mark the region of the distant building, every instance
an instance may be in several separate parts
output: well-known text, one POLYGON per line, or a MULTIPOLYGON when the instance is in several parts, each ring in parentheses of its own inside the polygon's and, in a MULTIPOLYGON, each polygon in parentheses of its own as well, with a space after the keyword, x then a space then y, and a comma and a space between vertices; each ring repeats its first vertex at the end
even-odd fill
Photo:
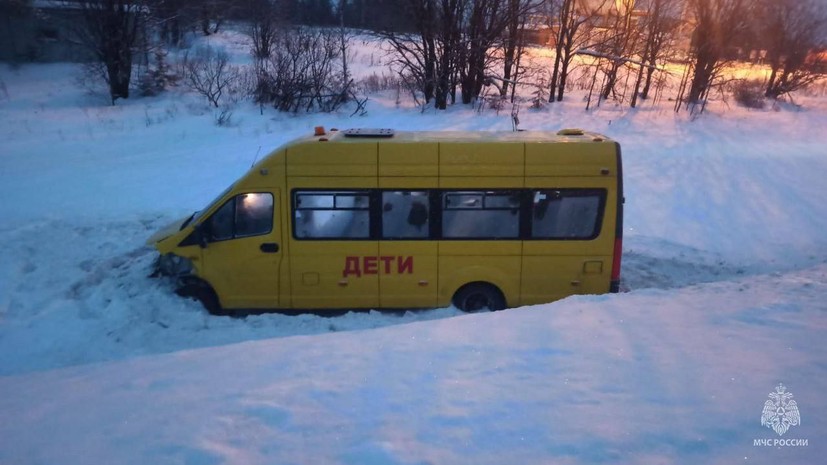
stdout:
POLYGON ((524 27, 525 40, 529 43, 541 45, 548 45, 553 43, 552 32, 547 15, 543 15, 535 14, 528 17, 524 27))
MULTIPOLYGON (((612 35, 614 30, 617 26, 618 17, 626 17, 626 12, 632 24, 645 22, 653 12, 655 5, 654 0, 574 0, 573 5, 579 18, 589 18, 581 27, 583 32, 589 35, 590 39, 588 42, 597 43, 612 35)), ((674 24, 675 32, 671 39, 673 48, 686 51, 689 49, 692 31, 694 27, 688 5, 685 0, 670 0, 660 3, 660 14, 662 19, 674 24)), ((543 13, 545 22, 553 26, 546 34, 549 38, 548 42, 542 42, 552 47, 557 40, 553 33, 557 28, 558 20, 548 8, 543 13)))
POLYGON ((81 21, 81 11, 78 5, 68 1, 37 0, 30 2, 5 2, 0 5, 0 38, 0 61, 13 62, 55 62, 59 61, 82 62, 94 60, 94 56, 87 48, 73 40, 73 30, 81 21))

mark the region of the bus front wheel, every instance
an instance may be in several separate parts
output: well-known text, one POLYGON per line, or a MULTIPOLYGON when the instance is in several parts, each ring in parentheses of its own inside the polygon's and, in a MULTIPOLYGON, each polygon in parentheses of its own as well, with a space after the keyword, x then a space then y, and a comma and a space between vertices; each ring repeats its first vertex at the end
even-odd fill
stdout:
POLYGON ((195 299, 200 302, 205 309, 211 314, 221 316, 230 314, 226 310, 221 307, 218 297, 210 285, 205 282, 198 279, 188 280, 175 291, 178 295, 195 299))
POLYGON ((487 283, 476 282, 466 285, 459 289, 454 296, 452 300, 455 307, 467 312, 476 312, 487 308, 492 311, 503 310, 506 306, 506 302, 502 293, 497 287, 487 283))

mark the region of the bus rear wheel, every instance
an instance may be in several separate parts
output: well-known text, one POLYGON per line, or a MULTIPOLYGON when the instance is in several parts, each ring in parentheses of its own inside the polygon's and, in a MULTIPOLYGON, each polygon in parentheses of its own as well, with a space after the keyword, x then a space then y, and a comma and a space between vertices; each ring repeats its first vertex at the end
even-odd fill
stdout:
POLYGON ((506 302, 504 297, 500 290, 495 286, 485 283, 471 283, 459 289, 452 299, 454 306, 466 312, 476 312, 487 308, 492 311, 503 310, 506 306, 506 302))

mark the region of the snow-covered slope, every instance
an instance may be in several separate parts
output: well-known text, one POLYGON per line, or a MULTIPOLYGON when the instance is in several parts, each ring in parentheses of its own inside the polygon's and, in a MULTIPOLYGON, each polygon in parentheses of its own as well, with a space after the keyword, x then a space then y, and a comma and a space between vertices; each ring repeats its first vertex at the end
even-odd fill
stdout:
POLYGON ((617 295, 576 297, 558 303, 366 331, 276 339, 0 378, 0 438, 0 463, 237 464, 361 464, 648 463, 659 464, 818 463, 827 451, 824 393, 827 389, 827 320, 827 265, 778 276, 767 276, 689 287, 674 291, 649 290, 617 295), (780 381, 785 384, 798 403, 803 424, 792 428, 783 439, 808 439, 808 446, 764 449, 753 445, 755 439, 779 439, 773 431, 759 424, 763 405, 780 381))
MULTIPOLYGON (((201 207, 248 168, 256 157, 316 126, 416 129, 511 130, 509 113, 455 106, 444 112, 420 111, 404 100, 397 106, 393 93, 371 96, 367 116, 348 118, 349 112, 307 116, 280 115, 243 104, 234 109, 231 127, 217 127, 204 103, 179 91, 107 107, 73 87, 74 68, 68 65, 38 65, 0 71, 6 93, 0 95, 0 382, 0 463, 646 463, 816 463, 825 455, 827 370, 825 363, 827 272, 827 98, 802 99, 802 109, 748 111, 716 102, 694 122, 665 102, 631 111, 608 104, 586 114, 576 95, 541 111, 521 109, 521 127, 531 129, 587 128, 616 138, 623 146, 626 204, 623 276, 626 294, 569 298, 556 303, 489 314, 465 315, 453 308, 401 313, 349 313, 338 317, 266 315, 235 319, 208 316, 198 304, 175 296, 167 282, 147 278, 153 253, 143 242, 157 227, 201 207), (782 438, 809 438, 808 446, 765 449, 753 445, 753 439, 781 437, 759 424, 764 402, 780 382, 795 395, 803 420, 782 438)), ((382 72, 377 58, 362 51, 359 73, 382 72)))

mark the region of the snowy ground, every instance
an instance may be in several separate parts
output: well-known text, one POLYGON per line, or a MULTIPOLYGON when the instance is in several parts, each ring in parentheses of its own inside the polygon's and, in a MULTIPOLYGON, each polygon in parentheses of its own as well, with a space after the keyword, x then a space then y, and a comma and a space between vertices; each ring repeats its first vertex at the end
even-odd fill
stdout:
MULTIPOLYGON (((398 108, 393 95, 371 96, 367 116, 348 118, 350 112, 296 117, 239 105, 230 127, 215 127, 211 110, 193 96, 177 92, 109 107, 73 88, 73 66, 39 65, 0 71, 6 91, 0 95, 0 367, 0 464, 35 463, 360 463, 817 463, 827 452, 827 189, 827 98, 799 98, 802 109, 748 111, 719 102, 695 122, 672 112, 669 102, 632 111, 607 105, 587 114, 576 95, 560 106, 519 113, 523 128, 554 130, 578 126, 607 134, 623 145, 626 197, 623 276, 627 294, 570 298, 556 303, 489 314, 465 315, 452 308, 406 313, 349 313, 340 317, 264 315, 233 319, 208 316, 196 303, 174 296, 168 283, 147 278, 153 253, 143 242, 156 228, 205 204, 251 165, 255 157, 316 126, 421 129, 510 130, 509 110, 477 112, 458 106, 444 112, 420 111, 404 100, 398 108), (752 440, 780 437, 759 423, 765 399, 782 382, 797 399, 803 421, 782 437, 809 439, 806 447, 760 448, 752 440)), ((377 58, 364 49, 357 57, 359 73, 383 72, 377 58)))
POLYGON ((827 286, 827 264, 801 271, 688 287, 673 291, 645 290, 620 295, 575 297, 561 303, 355 332, 274 339, 0 378, 1 438, 0 463, 239 464, 355 464, 649 463, 653 464, 818 463, 827 451, 824 394, 827 390, 824 303, 827 286), (785 438, 807 439, 808 446, 764 449, 753 445, 755 439, 779 438, 758 422, 768 393, 782 380, 793 392, 802 414, 802 426, 793 428, 785 438))

